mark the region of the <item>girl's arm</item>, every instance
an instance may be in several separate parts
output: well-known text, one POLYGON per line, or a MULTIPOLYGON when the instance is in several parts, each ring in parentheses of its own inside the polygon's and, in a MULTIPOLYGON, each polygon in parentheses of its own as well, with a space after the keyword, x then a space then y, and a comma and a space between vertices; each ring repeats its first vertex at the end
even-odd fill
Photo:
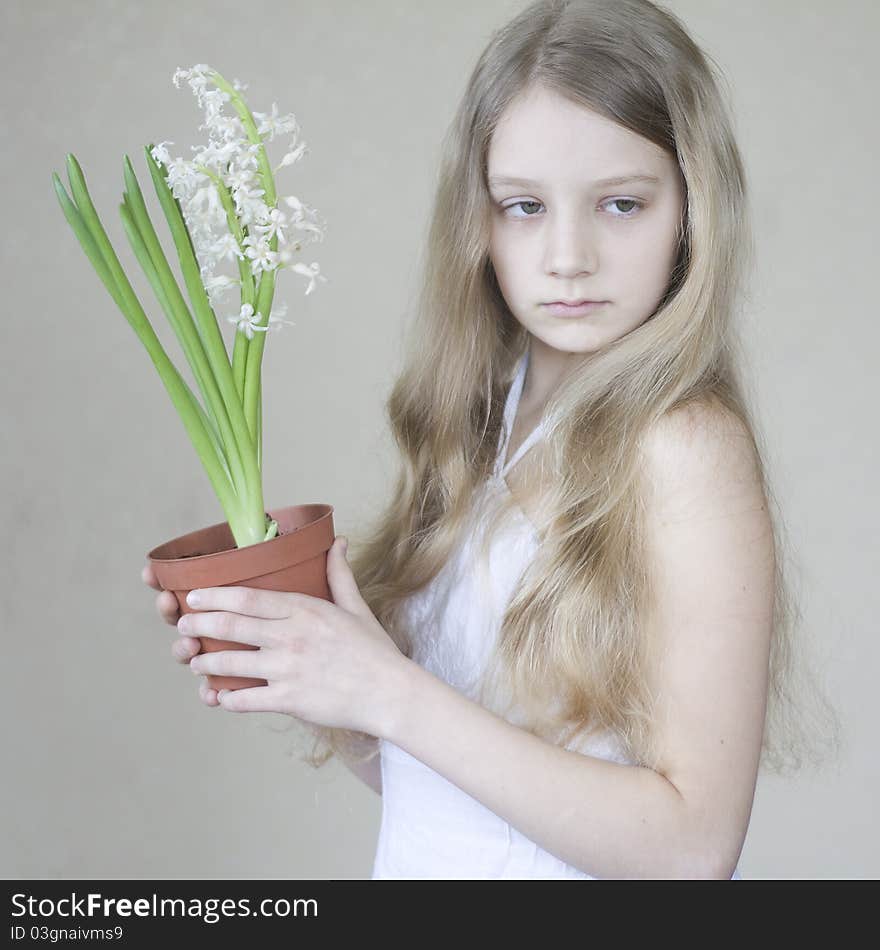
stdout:
POLYGON ((702 410, 688 410, 665 420, 646 440, 646 468, 655 490, 648 507, 648 543, 657 592, 648 631, 659 657, 653 668, 661 703, 658 725, 663 760, 657 771, 603 760, 549 744, 492 713, 413 663, 407 666, 383 731, 385 736, 494 812, 549 853, 596 878, 730 878, 738 862, 753 802, 764 723, 774 575, 772 530, 749 439, 736 420, 705 417, 702 410))

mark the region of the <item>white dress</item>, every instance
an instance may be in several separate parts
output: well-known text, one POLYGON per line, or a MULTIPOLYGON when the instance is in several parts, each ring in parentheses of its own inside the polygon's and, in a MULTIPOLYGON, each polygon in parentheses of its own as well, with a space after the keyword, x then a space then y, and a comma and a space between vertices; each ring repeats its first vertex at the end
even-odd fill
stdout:
MULTIPOLYGON (((396 745, 384 739, 379 742, 382 780, 382 817, 371 879, 595 879, 539 847, 488 808, 396 745)), ((474 568, 478 539, 476 531, 469 532, 433 581, 408 599, 405 606, 408 627, 414 639, 413 660, 469 698, 476 699, 478 685, 506 607, 517 582, 539 544, 533 525, 518 506, 513 519, 505 522, 492 539, 488 557, 488 590, 483 585, 487 578, 474 568)), ((520 363, 508 393, 495 469, 478 504, 490 503, 497 492, 509 492, 503 477, 543 434, 543 423, 530 433, 511 459, 503 464, 528 365, 528 350, 520 363)), ((593 737, 567 748, 607 760, 630 764, 613 735, 593 737)), ((731 879, 741 879, 738 867, 731 879)))

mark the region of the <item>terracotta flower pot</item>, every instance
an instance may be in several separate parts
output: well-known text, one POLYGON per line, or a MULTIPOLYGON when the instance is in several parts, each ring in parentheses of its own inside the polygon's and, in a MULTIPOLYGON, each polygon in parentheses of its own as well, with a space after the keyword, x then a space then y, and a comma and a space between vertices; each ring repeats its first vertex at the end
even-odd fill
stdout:
MULTIPOLYGON (((181 614, 193 612, 186 602, 186 596, 193 589, 224 586, 242 586, 307 594, 332 601, 326 574, 327 554, 334 541, 333 507, 325 504, 308 504, 272 510, 267 514, 278 523, 279 535, 271 540, 237 549, 228 522, 222 522, 173 539, 153 549, 148 554, 160 586, 175 593, 181 614)), ((211 688, 231 690, 267 685, 267 680, 259 678, 206 675, 211 688)), ((260 649, 252 645, 201 636, 201 652, 260 649)))

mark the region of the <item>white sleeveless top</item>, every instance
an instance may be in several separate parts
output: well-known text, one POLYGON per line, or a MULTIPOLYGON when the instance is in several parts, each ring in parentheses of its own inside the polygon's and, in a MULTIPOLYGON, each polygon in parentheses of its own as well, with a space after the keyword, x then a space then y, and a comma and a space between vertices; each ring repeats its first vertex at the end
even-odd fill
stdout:
MULTIPOLYGON (((389 740, 379 741, 382 781, 382 817, 371 879, 595 879, 539 847, 475 799, 389 740)), ((521 575, 537 550, 538 540, 534 527, 517 505, 513 520, 507 520, 492 539, 489 547, 487 588, 474 568, 479 539, 476 532, 469 532, 433 581, 406 600, 404 612, 413 640, 413 660, 475 702, 478 686, 507 605, 521 575)), ((510 460, 504 461, 530 357, 527 349, 508 392, 494 473, 483 489, 480 505, 509 491, 503 477, 544 433, 544 419, 526 438, 510 460)), ((632 764, 623 754, 615 736, 593 737, 567 748, 607 760, 632 764)), ((732 879, 741 879, 738 868, 732 879)))

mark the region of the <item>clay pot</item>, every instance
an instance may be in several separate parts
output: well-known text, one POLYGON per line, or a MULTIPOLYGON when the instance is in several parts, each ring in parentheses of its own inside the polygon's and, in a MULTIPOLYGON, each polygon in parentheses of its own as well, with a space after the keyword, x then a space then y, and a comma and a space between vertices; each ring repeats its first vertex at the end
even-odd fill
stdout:
MULTIPOLYGON (((306 594, 332 601, 327 579, 327 553, 334 542, 333 507, 325 504, 308 504, 272 510, 267 513, 278 525, 279 534, 273 539, 237 549, 228 522, 222 522, 173 539, 153 549, 148 554, 160 586, 175 593, 181 614, 193 612, 186 602, 186 596, 193 589, 224 586, 242 586, 306 594)), ((233 690, 268 685, 262 678, 206 675, 207 682, 212 688, 233 690)), ((201 652, 260 649, 253 645, 201 636, 201 652)))

